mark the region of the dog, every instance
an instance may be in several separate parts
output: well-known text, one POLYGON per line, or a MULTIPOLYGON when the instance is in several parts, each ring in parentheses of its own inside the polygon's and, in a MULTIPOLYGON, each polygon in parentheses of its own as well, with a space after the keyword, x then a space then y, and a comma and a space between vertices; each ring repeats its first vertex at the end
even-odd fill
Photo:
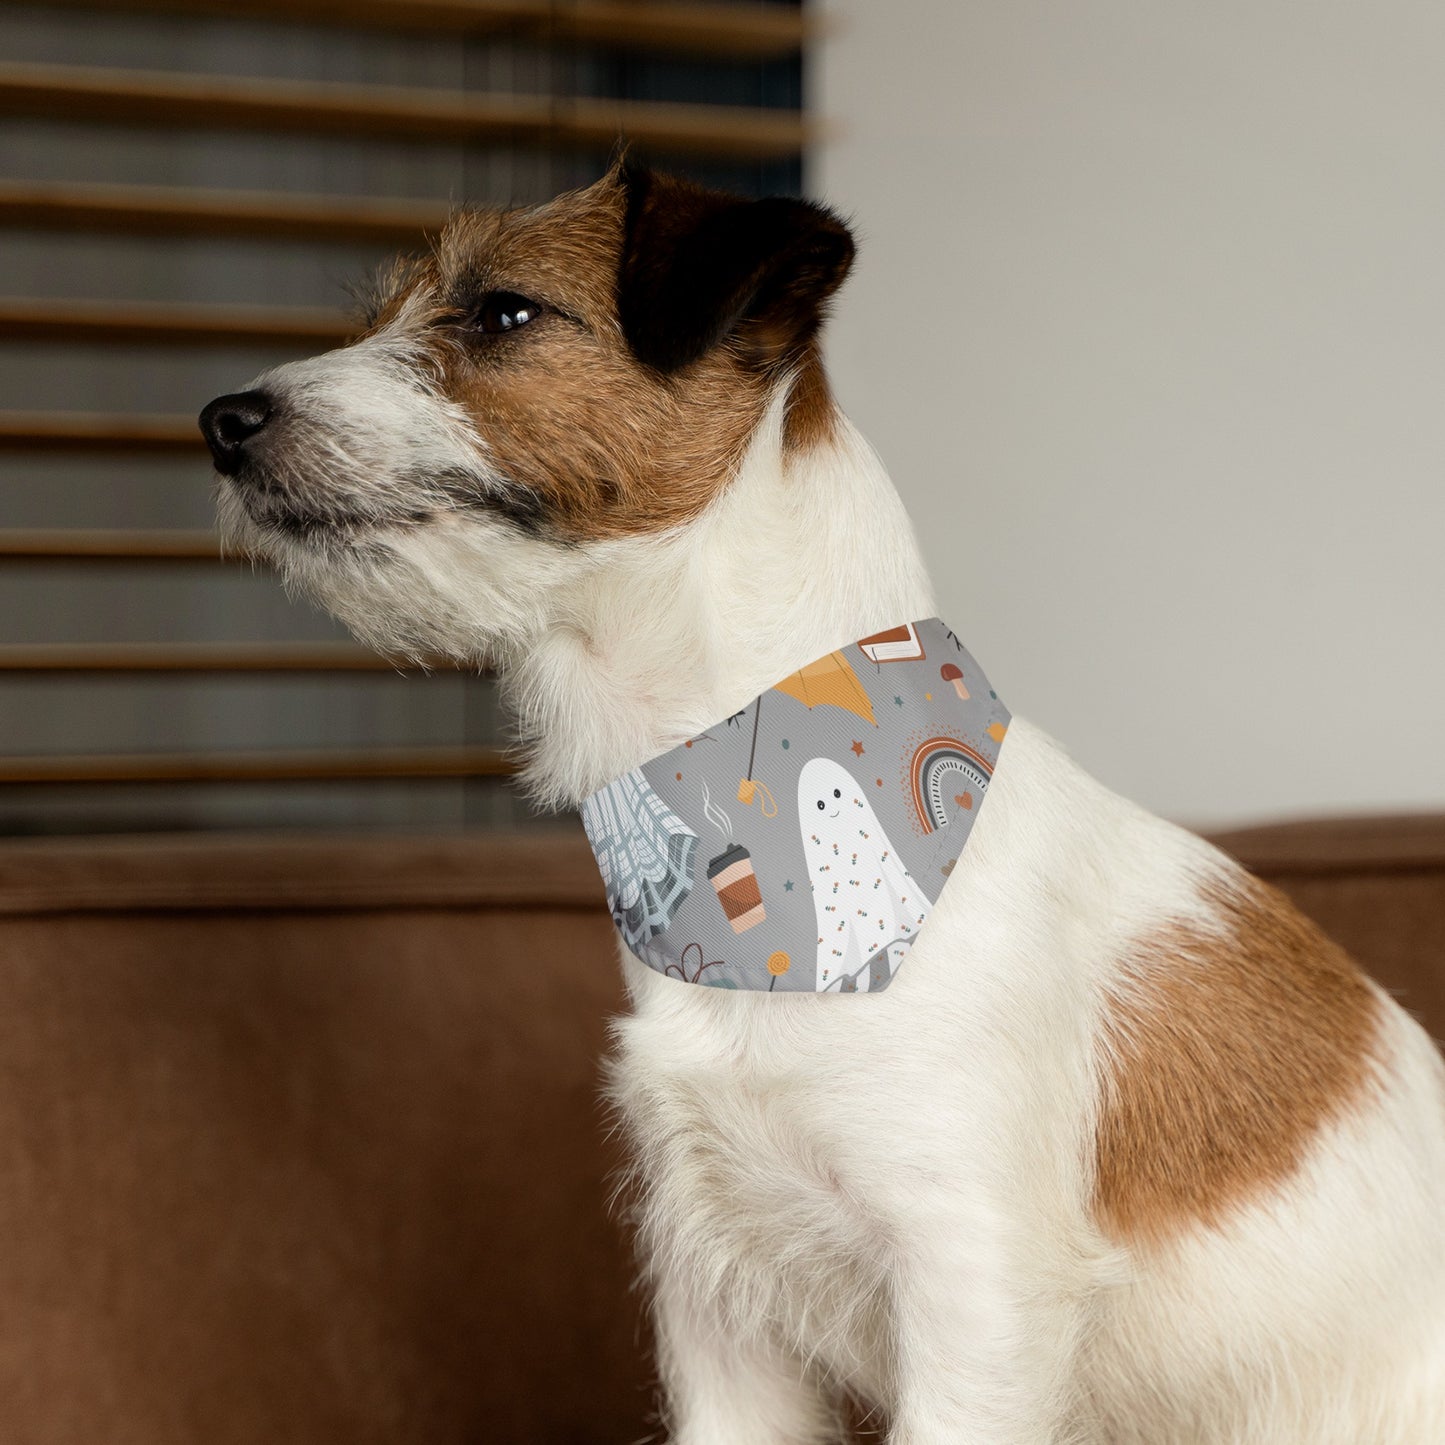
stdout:
MULTIPOLYGON (((681 984, 622 949, 632 1012, 616 1024, 612 1090, 637 1162, 639 1239, 655 1317, 665 1416, 674 1445, 814 1445, 839 1438, 848 1401, 863 1401, 897 1445, 1408 1445, 1445 1440, 1445 1071, 1426 1033, 1289 904, 1200 839, 1110 794, 1025 720, 1013 719, 969 842, 886 994, 781 998, 681 984)), ((811 659, 934 609, 915 535, 880 461, 833 403, 820 356, 819 328, 855 253, 844 221, 818 204, 716 194, 622 158, 597 184, 531 209, 459 211, 428 255, 390 271, 354 344, 268 372, 201 413, 217 469, 222 530, 387 654, 495 666, 525 744, 527 784, 545 804, 575 806, 646 760, 699 735, 811 659)))

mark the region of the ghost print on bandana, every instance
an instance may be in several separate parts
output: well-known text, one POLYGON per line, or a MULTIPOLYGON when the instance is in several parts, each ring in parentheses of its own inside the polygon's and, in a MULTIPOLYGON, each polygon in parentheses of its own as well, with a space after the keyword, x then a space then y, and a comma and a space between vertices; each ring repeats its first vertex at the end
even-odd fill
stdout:
POLYGON ((907 871, 868 800, 865 788, 836 762, 817 757, 804 765, 798 784, 798 810, 818 932, 815 992, 848 992, 885 988, 905 951, 912 945, 931 905, 907 871))
POLYGON ((838 648, 791 673, 738 712, 626 774, 583 802, 582 817, 603 877, 609 907, 629 949, 650 968, 674 980, 721 989, 844 994, 877 992, 893 983, 959 859, 997 766, 1010 715, 957 637, 938 618, 899 626, 838 648))

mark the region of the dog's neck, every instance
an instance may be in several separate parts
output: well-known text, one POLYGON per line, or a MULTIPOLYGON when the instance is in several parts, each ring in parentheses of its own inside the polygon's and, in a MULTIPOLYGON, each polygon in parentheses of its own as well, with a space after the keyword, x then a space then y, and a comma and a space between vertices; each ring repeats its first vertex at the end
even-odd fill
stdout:
POLYGON ((932 592, 907 515, 875 452, 840 414, 828 440, 795 454, 784 444, 781 397, 760 426, 731 484, 707 513, 675 535, 601 544, 562 595, 544 634, 532 640, 502 677, 528 752, 527 781, 541 801, 570 806, 619 775, 736 711, 788 673, 850 640, 901 622, 933 615, 932 592))

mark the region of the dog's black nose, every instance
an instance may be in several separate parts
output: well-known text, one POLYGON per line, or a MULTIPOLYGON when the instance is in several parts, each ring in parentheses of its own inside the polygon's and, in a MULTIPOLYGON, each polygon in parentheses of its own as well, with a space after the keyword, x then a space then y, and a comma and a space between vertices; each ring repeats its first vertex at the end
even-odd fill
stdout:
POLYGON ((235 475, 243 465, 246 442, 265 427, 272 414, 272 400, 264 391, 250 391, 218 397, 208 404, 199 415, 199 425, 214 459, 216 469, 224 475, 235 475))

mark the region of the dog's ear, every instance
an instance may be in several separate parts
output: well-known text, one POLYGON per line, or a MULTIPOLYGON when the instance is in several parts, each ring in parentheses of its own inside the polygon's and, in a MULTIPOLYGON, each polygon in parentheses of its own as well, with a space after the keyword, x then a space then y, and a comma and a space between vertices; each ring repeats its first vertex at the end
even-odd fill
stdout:
POLYGON ((727 337, 736 337, 751 358, 767 366, 794 359, 822 323, 828 299, 845 278, 855 251, 847 225, 822 206, 787 198, 748 200, 709 190, 632 164, 624 158, 614 171, 627 201, 618 284, 619 317, 627 342, 639 360, 661 372, 671 373, 700 358, 727 337))

